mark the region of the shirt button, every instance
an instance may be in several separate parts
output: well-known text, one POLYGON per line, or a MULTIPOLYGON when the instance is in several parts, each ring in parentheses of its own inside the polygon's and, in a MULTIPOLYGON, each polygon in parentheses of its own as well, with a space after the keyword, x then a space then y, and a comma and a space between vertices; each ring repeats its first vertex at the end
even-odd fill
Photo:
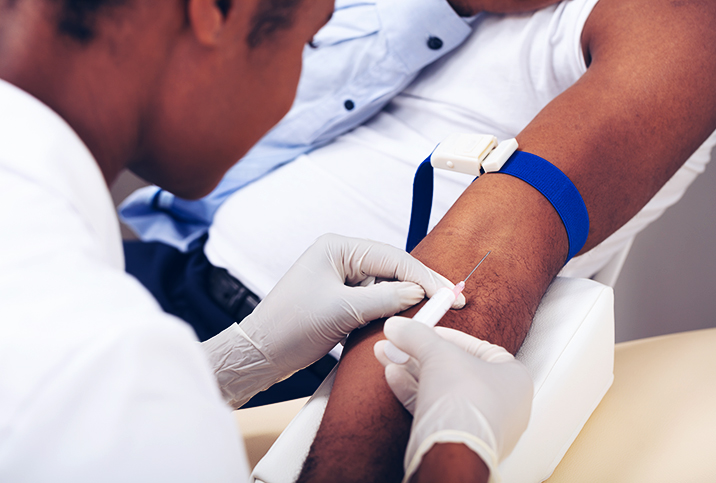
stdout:
POLYGON ((437 50, 441 49, 443 45, 443 41, 440 38, 432 36, 428 38, 427 45, 431 50, 437 50))
POLYGON ((354 109, 355 105, 353 101, 351 100, 347 100, 344 102, 344 106, 346 110, 350 111, 354 109))

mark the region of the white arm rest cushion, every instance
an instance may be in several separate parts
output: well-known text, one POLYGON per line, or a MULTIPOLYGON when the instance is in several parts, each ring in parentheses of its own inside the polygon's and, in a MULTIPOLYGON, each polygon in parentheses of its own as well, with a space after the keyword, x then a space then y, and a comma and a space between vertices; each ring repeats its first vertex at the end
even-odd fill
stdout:
MULTIPOLYGON (((500 466, 504 483, 521 483, 540 482, 548 478, 610 386, 613 379, 614 339, 613 290, 593 280, 556 278, 540 304, 531 329, 517 356, 527 367, 535 382, 535 390, 531 419, 528 427, 513 452, 500 466)), ((255 468, 252 474, 253 481, 263 483, 292 483, 296 481, 317 431, 335 378, 332 372, 255 468)))

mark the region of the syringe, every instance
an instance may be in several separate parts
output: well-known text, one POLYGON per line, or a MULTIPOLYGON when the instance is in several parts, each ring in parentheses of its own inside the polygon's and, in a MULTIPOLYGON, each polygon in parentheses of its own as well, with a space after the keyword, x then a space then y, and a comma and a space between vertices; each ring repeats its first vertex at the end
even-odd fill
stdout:
MULTIPOLYGON (((492 251, 488 251, 487 253, 464 280, 455 285, 454 289, 443 288, 439 289, 415 315, 413 319, 430 327, 434 327, 448 311, 465 287, 465 283, 492 251)), ((410 356, 396 347, 389 341, 384 346, 384 354, 393 362, 397 364, 402 364, 408 361, 410 356)))

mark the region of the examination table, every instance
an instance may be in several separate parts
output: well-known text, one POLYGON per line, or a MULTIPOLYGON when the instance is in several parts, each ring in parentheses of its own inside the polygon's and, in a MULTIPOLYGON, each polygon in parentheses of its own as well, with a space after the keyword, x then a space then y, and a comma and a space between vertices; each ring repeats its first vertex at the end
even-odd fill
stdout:
MULTIPOLYGON (((574 435, 562 439, 562 449, 547 416, 533 421, 515 451, 501 466, 505 482, 531 483, 547 479, 548 483, 617 482, 641 483, 680 482, 689 483, 716 482, 716 413, 716 328, 676 334, 617 344, 614 356, 614 383, 591 415, 587 397, 582 397, 582 412, 574 412, 569 409, 581 400, 562 386, 562 401, 556 401, 552 411, 545 411, 552 417, 566 410, 565 418, 572 421, 574 435), (519 467, 530 467, 531 474, 519 473, 519 467), (583 428, 577 413, 588 419, 583 428), (536 451, 538 455, 530 457, 528 451, 536 451)), ((293 481, 319 423, 327 394, 322 387, 301 412, 308 398, 234 412, 245 437, 251 466, 256 466, 253 476, 256 480, 272 483, 293 481), (258 465, 258 461, 299 411, 299 415, 258 465)), ((568 317, 578 326, 560 356, 551 360, 557 379, 571 379, 558 362, 586 356, 569 353, 571 347, 587 346, 600 347, 607 338, 613 337, 606 325, 613 327, 611 289, 591 281, 562 278, 551 288, 535 320, 536 325, 545 316, 568 317), (545 314, 545 304, 556 304, 545 314)), ((537 399, 546 392, 560 399, 560 389, 543 387, 553 379, 548 373, 536 393, 533 413, 543 411, 537 399)), ((610 379, 611 365, 605 365, 598 371, 600 379, 586 390, 594 397, 600 392, 596 389, 610 379)), ((601 349, 599 359, 592 355, 585 358, 602 365, 611 352, 601 349)), ((587 369, 580 380, 589 379, 593 369, 587 369)), ((562 434, 568 434, 563 420, 562 434)))

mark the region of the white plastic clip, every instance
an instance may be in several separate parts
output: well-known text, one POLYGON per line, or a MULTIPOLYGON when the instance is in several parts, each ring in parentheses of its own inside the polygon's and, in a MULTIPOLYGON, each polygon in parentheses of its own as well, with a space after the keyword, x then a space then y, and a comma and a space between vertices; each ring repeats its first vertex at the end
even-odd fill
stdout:
POLYGON ((482 168, 485 173, 499 171, 505 163, 519 147, 515 138, 511 138, 500 143, 487 157, 482 164, 482 168))
POLYGON ((479 134, 451 134, 437 146, 431 156, 431 165, 436 168, 477 176, 485 172, 498 171, 506 161, 518 147, 515 139, 511 139, 498 144, 496 136, 479 134))

